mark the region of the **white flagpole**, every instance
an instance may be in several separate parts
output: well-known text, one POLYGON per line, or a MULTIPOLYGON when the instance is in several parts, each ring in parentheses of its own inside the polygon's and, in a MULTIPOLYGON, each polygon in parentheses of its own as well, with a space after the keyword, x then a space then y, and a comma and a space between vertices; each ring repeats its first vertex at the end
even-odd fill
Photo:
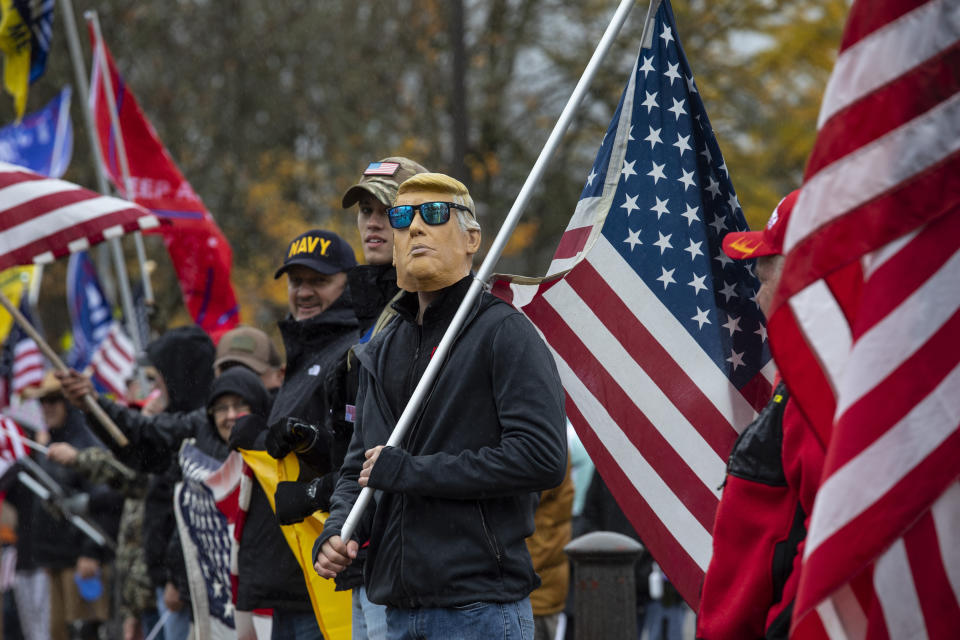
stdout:
MULTIPOLYGON (((130 192, 131 180, 130 169, 118 113, 112 78, 109 72, 98 15, 96 11, 91 10, 84 13, 84 18, 93 28, 99 52, 93 56, 93 63, 99 63, 100 76, 104 84, 107 103, 111 121, 111 127, 116 141, 116 145, 123 182, 123 195, 127 200, 134 201, 130 192)), ((145 304, 154 305, 154 297, 149 272, 146 267, 146 257, 142 234, 138 231, 133 233, 144 292, 145 304)))
MULTIPOLYGON (((109 195, 110 191, 99 148, 99 143, 92 114, 88 102, 89 89, 85 75, 84 64, 71 0, 60 0, 61 10, 77 84, 81 98, 80 103, 88 134, 91 151, 94 157, 99 189, 102 194, 109 195)), ((138 329, 128 275, 124 260, 123 251, 119 238, 114 237, 108 240, 111 249, 119 282, 121 302, 127 323, 127 329, 138 352, 142 351, 143 345, 138 329)))
MULTIPOLYGON (((462 302, 416 387, 386 445, 395 446, 400 443, 433 384, 445 359, 473 304, 488 280, 522 214, 548 163, 558 146, 597 71, 628 15, 635 0, 621 0, 615 13, 528 176, 462 302)), ((364 487, 347 518, 341 531, 341 538, 347 542, 355 530, 359 519, 369 503, 372 493, 370 487, 364 487)))

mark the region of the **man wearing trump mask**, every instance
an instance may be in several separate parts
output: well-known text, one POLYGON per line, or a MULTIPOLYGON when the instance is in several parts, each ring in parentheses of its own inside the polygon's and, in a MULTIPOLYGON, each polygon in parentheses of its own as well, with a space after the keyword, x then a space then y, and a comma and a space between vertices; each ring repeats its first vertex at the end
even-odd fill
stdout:
POLYGON ((330 516, 314 548, 315 569, 329 579, 351 563, 360 545, 369 542, 365 580, 370 601, 386 604, 389 639, 421 637, 498 638, 533 637, 533 619, 528 594, 541 583, 532 567, 525 540, 533 531, 534 493, 559 485, 566 471, 566 445, 562 387, 551 354, 527 319, 510 305, 484 292, 472 306, 432 388, 400 447, 383 447, 469 288, 472 261, 481 244, 481 233, 472 198, 463 183, 443 174, 418 174, 401 184, 389 217, 394 233, 394 258, 399 286, 406 292, 393 304, 397 314, 383 330, 355 351, 360 368, 356 429, 333 496, 330 516), (374 488, 376 498, 349 541, 340 539, 341 528, 362 487, 374 488))

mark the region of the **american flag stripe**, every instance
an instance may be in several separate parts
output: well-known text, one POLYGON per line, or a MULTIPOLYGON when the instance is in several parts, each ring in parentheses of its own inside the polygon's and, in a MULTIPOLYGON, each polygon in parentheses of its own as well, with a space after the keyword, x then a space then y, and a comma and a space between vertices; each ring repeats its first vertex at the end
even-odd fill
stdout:
POLYGON ((915 6, 910 8, 910 2, 884 3, 885 9, 854 9, 849 17, 850 24, 857 28, 848 33, 842 45, 843 54, 838 58, 825 92, 818 123, 818 128, 840 111, 902 76, 918 65, 937 55, 954 44, 957 38, 956 24, 957 8, 954 0, 936 0, 932 2, 919 2, 911 0, 915 6), (862 64, 865 59, 871 63, 866 67, 862 64), (917 39, 916 33, 923 33, 924 37, 917 39))
MULTIPOLYGON (((644 530, 644 541, 648 546, 662 551, 663 557, 669 558, 672 568, 670 579, 681 593, 699 590, 709 561, 710 530, 704 530, 696 519, 691 517, 682 504, 651 468, 644 457, 625 441, 623 432, 605 413, 604 408, 588 393, 580 394, 586 413, 581 413, 568 390, 567 416, 575 424, 591 424, 595 428, 583 432, 582 442, 596 466, 610 470, 604 481, 616 496, 625 496, 625 513, 635 528, 644 530), (617 452, 628 452, 627 466, 623 464, 617 452)), ((576 377, 564 364, 559 367, 565 386, 569 379, 573 389, 577 384, 576 377)))
POLYGON ((26 455, 27 451, 23 441, 24 435, 18 424, 15 423, 12 419, 5 416, 0 416, 0 457, 8 464, 26 455))
POLYGON ((28 264, 32 262, 47 262, 110 237, 114 237, 133 230, 149 228, 158 225, 157 218, 141 207, 116 198, 101 196, 67 182, 43 177, 17 166, 0 162, 0 265, 0 269, 17 264, 28 264))
POLYGON ((112 392, 122 399, 126 394, 127 382, 135 369, 135 348, 118 323, 114 321, 111 325, 108 333, 98 346, 91 358, 90 365, 96 378, 101 382, 112 392))
POLYGON ((918 606, 932 637, 950 637, 950 633, 955 633, 954 621, 960 618, 960 606, 956 593, 953 589, 943 565, 936 562, 931 563, 926 559, 926 555, 942 556, 944 549, 954 546, 952 537, 942 538, 938 534, 932 512, 927 512, 903 539, 904 549, 908 559, 908 565, 915 585, 918 598, 918 606), (917 566, 930 566, 931 570, 922 575, 916 575, 912 568, 917 566))
MULTIPOLYGON (((873 200, 894 191, 905 190, 900 198, 908 198, 913 194, 928 188, 925 182, 911 180, 929 171, 928 181, 936 185, 955 173, 960 161, 960 92, 888 134, 835 161, 807 180, 797 202, 797 210, 808 212, 794 223, 792 218, 785 236, 785 251, 790 252, 812 233, 864 206, 864 212, 851 218, 858 221, 875 217, 877 212, 867 205, 873 200)), ((819 242, 836 241, 835 234, 827 234, 819 242)), ((917 225, 910 217, 906 217, 912 228, 917 225)))
POLYGON ((805 547, 801 583, 795 610, 795 624, 803 624, 807 612, 815 610, 832 638, 953 638, 960 620, 960 554, 954 549, 960 516, 956 461, 960 456, 960 272, 960 60, 960 6, 955 1, 933 0, 926 2, 856 2, 852 8, 842 50, 821 110, 821 127, 803 187, 786 233, 787 258, 771 321, 771 335, 786 381, 829 449, 805 547))
POLYGON ((12 383, 11 387, 13 392, 17 394, 22 393, 28 386, 40 384, 43 378, 44 362, 43 356, 36 343, 32 339, 26 338, 17 343, 14 348, 14 357, 12 383))
MULTIPOLYGON (((650 524, 656 524, 699 568, 702 574, 709 562, 710 550, 710 531, 701 524, 653 466, 643 452, 637 450, 604 405, 586 388, 577 374, 563 361, 558 358, 558 368, 568 394, 568 416, 575 425, 582 420, 588 421, 592 430, 582 439, 593 460, 618 461, 618 469, 629 482, 631 509, 639 501, 646 505, 655 518, 649 522, 638 518, 630 518, 635 525, 646 531, 650 524)), ((654 541, 646 538, 648 544, 654 541)))
MULTIPOLYGON (((557 309, 571 304, 581 306, 566 319, 575 336, 579 336, 594 353, 613 353, 618 355, 608 360, 607 369, 612 371, 621 370, 617 382, 620 387, 630 390, 635 402, 642 398, 657 397, 667 403, 664 407, 649 407, 650 411, 667 412, 662 421, 664 425, 683 424, 688 433, 674 434, 678 443, 699 436, 720 458, 725 458, 731 445, 731 430, 736 429, 712 403, 709 396, 685 373, 682 365, 674 360, 669 349, 655 338, 644 323, 634 315, 618 294, 601 279, 599 273, 588 259, 582 267, 544 294, 543 299, 554 304, 557 309), (616 326, 618 321, 624 331, 619 341, 607 328, 616 326), (579 298, 558 299, 560 292, 568 289, 579 298), (597 336, 604 336, 608 343, 598 344, 597 336), (686 398, 693 398, 694 402, 688 404, 681 401, 686 398), (639 381, 647 381, 642 389, 639 381), (583 322, 588 318, 593 319, 592 323, 583 322)), ((726 388, 730 381, 721 375, 711 376, 709 371, 702 378, 714 377, 714 387, 726 388)), ((704 450, 691 458, 696 459, 706 455, 704 450)), ((742 406, 744 412, 751 410, 742 406)))
POLYGON ((603 399, 605 410, 615 424, 635 425, 627 437, 634 449, 643 446, 650 465, 676 493, 681 494, 686 506, 705 528, 711 527, 718 499, 712 492, 718 466, 722 468, 724 460, 713 454, 698 433, 677 411, 654 406, 652 410, 666 415, 646 415, 637 404, 642 398, 650 398, 661 394, 626 353, 617 357, 616 351, 604 367, 590 352, 598 345, 588 340, 580 341, 577 336, 586 336, 585 330, 603 334, 606 342, 613 340, 601 322, 582 328, 574 324, 566 325, 558 314, 546 304, 538 301, 525 308, 533 322, 563 341, 555 342, 555 356, 564 361, 583 383, 582 391, 603 399), (622 374, 627 372, 638 375, 639 380, 622 374), (618 375, 617 368, 629 370, 618 375))

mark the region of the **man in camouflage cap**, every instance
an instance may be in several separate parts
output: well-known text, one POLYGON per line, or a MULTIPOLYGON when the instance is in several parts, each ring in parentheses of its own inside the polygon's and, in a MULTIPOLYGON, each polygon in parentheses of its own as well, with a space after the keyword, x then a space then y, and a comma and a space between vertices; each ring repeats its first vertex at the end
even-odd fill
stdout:
POLYGON ((357 223, 366 266, 353 269, 348 277, 356 314, 364 334, 370 329, 385 306, 398 292, 393 262, 393 234, 386 212, 387 207, 392 206, 400 183, 416 174, 428 172, 423 166, 412 160, 402 157, 389 157, 377 162, 369 163, 359 180, 344 193, 342 204, 344 210, 358 204, 357 223))

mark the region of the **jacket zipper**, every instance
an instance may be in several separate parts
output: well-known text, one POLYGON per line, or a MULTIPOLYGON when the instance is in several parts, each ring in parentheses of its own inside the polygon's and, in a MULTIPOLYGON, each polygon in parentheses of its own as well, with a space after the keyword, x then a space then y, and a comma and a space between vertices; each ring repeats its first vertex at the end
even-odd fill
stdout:
POLYGON ((495 537, 489 527, 482 504, 478 500, 477 505, 480 516, 482 529, 494 553, 498 569, 502 579, 502 554, 495 537))
MULTIPOLYGON (((419 366, 419 362, 421 355, 421 350, 423 339, 423 329, 421 325, 417 325, 417 342, 415 352, 411 366, 408 370, 406 383, 407 403, 412 396, 416 386, 414 379, 414 375, 419 366)), ((408 450, 414 428, 410 428, 404 438, 403 447, 408 450)))

